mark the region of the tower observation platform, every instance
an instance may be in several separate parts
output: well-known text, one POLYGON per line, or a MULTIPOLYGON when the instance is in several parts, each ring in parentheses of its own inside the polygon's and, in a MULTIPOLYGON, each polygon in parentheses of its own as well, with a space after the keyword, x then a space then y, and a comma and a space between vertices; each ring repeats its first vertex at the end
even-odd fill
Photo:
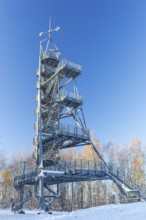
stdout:
POLYGON ((38 80, 36 84, 37 92, 36 99, 37 103, 37 107, 35 110, 37 120, 34 124, 36 135, 33 140, 34 147, 33 158, 36 164, 36 168, 34 172, 15 177, 14 180, 14 185, 17 190, 24 189, 25 185, 34 185, 34 193, 36 198, 39 202, 41 210, 46 210, 48 206, 50 206, 54 199, 59 197, 59 184, 61 183, 85 181, 104 180, 110 179, 114 181, 120 190, 129 200, 133 198, 140 200, 146 200, 141 194, 137 183, 128 176, 121 170, 112 164, 107 164, 102 157, 92 142, 90 137, 90 133, 87 127, 82 107, 83 105, 83 98, 81 94, 79 94, 76 82, 77 77, 82 74, 82 66, 66 59, 61 59, 61 54, 56 46, 53 42, 52 37, 53 32, 59 31, 59 27, 51 30, 51 26, 47 32, 41 32, 40 36, 47 34, 48 36, 40 41, 40 46, 39 67, 36 73, 38 80), (92 150, 98 155, 100 161, 82 160, 73 160, 69 162, 62 160, 59 153, 63 149, 65 149, 85 145, 90 145, 92 150), (54 191, 49 187, 52 185, 56 185, 56 191, 54 191), (69 125, 66 121, 70 121, 69 125))

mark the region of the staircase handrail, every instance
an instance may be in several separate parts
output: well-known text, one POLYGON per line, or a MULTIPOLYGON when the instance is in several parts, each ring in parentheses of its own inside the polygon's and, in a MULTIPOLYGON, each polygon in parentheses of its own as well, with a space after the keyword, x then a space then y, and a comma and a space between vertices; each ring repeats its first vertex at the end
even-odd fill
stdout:
POLYGON ((133 178, 123 170, 117 166, 113 163, 109 163, 109 169, 110 173, 114 175, 121 181, 126 185, 128 186, 126 187, 130 187, 129 188, 134 190, 135 189, 139 190, 140 186, 137 182, 137 180, 133 178))

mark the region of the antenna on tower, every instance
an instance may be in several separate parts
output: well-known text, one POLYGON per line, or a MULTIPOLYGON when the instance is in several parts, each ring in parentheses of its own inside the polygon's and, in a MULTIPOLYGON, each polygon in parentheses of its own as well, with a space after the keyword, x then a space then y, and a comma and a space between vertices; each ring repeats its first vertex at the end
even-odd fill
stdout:
MULTIPOLYGON (((47 38, 42 41, 47 40, 47 45, 46 46, 45 53, 47 53, 49 45, 52 40, 51 33, 56 31, 57 33, 60 29, 60 28, 58 25, 55 29, 51 29, 51 16, 49 19, 49 30, 44 32, 40 32, 39 35, 40 37, 45 34, 48 34, 48 38, 47 38)), ((58 49, 54 43, 55 50, 57 51, 58 49)))
POLYGON ((49 34, 48 38, 51 42, 51 16, 49 19, 49 34))
POLYGON ((48 38, 52 37, 51 36, 51 33, 55 31, 59 31, 60 29, 60 27, 58 25, 55 29, 51 29, 51 17, 49 20, 49 30, 44 32, 40 32, 39 35, 40 37, 45 34, 49 33, 49 37, 48 38))

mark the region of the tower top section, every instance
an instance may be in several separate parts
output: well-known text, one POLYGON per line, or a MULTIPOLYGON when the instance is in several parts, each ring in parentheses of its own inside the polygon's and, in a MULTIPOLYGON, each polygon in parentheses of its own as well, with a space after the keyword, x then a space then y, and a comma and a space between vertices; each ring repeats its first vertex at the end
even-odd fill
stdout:
POLYGON ((43 57, 51 56, 55 58, 55 56, 58 60, 59 59, 61 54, 58 49, 58 48, 53 41, 52 37, 52 33, 54 32, 58 32, 60 29, 60 28, 58 25, 56 28, 52 29, 51 26, 51 19, 50 17, 49 24, 49 30, 44 32, 40 32, 39 35, 41 38, 44 35, 48 35, 48 36, 41 40, 40 43, 40 56, 43 57))

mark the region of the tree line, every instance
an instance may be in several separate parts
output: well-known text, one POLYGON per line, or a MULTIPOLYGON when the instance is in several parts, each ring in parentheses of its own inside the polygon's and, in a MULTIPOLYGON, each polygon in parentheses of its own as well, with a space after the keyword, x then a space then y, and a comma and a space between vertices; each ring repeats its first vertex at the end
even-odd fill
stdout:
MULTIPOLYGON (((125 203, 126 199, 120 193, 115 184, 111 180, 102 181, 98 181, 77 182, 67 183, 63 183, 59 185, 60 191, 60 195, 58 199, 53 203, 52 208, 54 210, 68 211, 102 205, 106 204, 117 203, 121 202, 125 203)), ((145 156, 144 147, 140 140, 136 138, 132 139, 130 146, 123 144, 120 148, 117 144, 110 142, 102 146, 92 133, 92 140, 94 144, 106 162, 108 163, 110 162, 114 164, 137 181, 142 192, 145 193, 145 183, 146 185, 145 176, 145 156)), ((0 171, 1 175, 0 180, 0 208, 6 208, 10 207, 12 198, 15 202, 19 201, 20 197, 19 193, 15 189, 13 183, 14 177, 23 174, 24 162, 25 160, 26 167, 25 173, 30 172, 35 169, 35 163, 32 159, 32 155, 27 154, 24 158, 24 153, 15 155, 9 163, 5 155, 1 150, 0 155, 0 171)), ((72 148, 68 150, 60 151, 60 155, 61 160, 68 161, 75 159, 79 162, 81 159, 90 160, 94 160, 99 161, 99 158, 91 148, 90 146, 86 146, 80 150, 76 148, 72 148)), ((29 189, 32 193, 32 199, 26 203, 26 208, 38 208, 39 206, 34 197, 33 187, 29 185, 29 189)), ((56 186, 52 186, 53 189, 56 186)))

